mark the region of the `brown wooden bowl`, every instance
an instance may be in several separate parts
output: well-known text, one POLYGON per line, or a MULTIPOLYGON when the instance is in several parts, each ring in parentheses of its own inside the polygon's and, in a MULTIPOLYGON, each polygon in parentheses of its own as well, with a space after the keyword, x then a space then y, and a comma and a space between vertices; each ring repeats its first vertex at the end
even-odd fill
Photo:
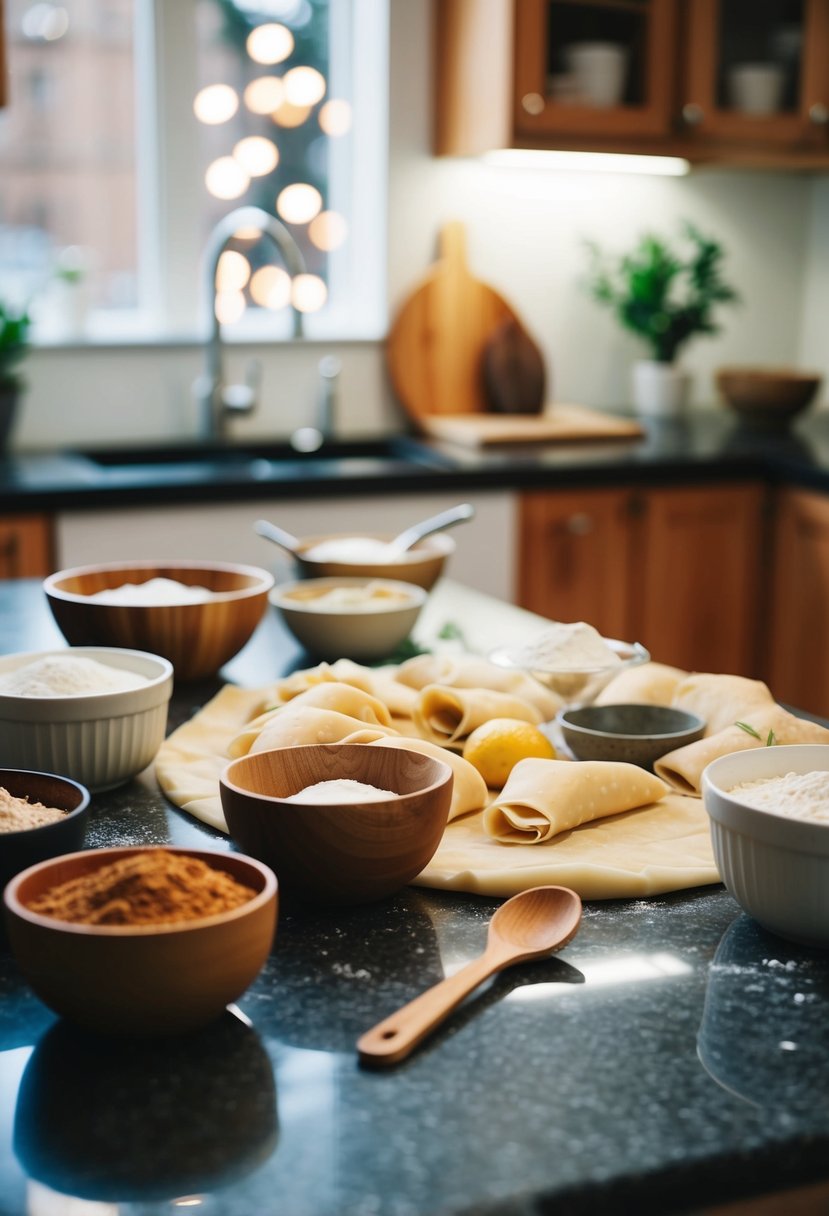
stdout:
POLYGON ((396 560, 348 562, 329 558, 316 558, 308 554, 317 546, 325 542, 341 540, 357 536, 389 542, 393 539, 394 533, 357 533, 352 532, 314 535, 301 538, 295 559, 302 577, 360 577, 393 579, 417 585, 429 591, 442 574, 447 562, 456 549, 455 539, 445 533, 437 533, 424 538, 396 560))
POLYGON ((372 902, 392 894, 416 877, 435 854, 447 822, 453 783, 452 769, 443 761, 408 750, 349 744, 322 744, 281 748, 247 755, 229 763, 220 779, 221 800, 231 837, 247 853, 260 859, 277 873, 281 894, 305 903, 334 905, 372 902), (285 799, 316 783, 342 778, 394 792, 394 796, 381 801, 293 803, 285 799))
POLYGON ((783 425, 810 405, 822 381, 821 375, 784 368, 766 368, 735 367, 720 369, 716 374, 716 384, 726 403, 745 420, 767 425, 783 425))
POLYGON ((38 997, 55 1012, 81 1026, 104 1034, 163 1035, 189 1031, 212 1021, 252 983, 266 961, 273 942, 277 915, 277 884, 273 873, 255 859, 236 854, 163 846, 169 851, 200 859, 217 870, 223 870, 257 892, 248 902, 216 916, 159 925, 96 925, 73 923, 32 912, 28 906, 36 897, 55 886, 95 870, 122 857, 151 850, 140 847, 103 848, 74 853, 43 862, 20 873, 8 883, 4 895, 8 940, 17 964, 38 997))
POLYGON ((70 645, 114 646, 148 651, 172 661, 177 680, 190 680, 212 676, 246 644, 265 613, 274 577, 263 569, 243 565, 178 561, 168 563, 146 562, 107 563, 64 570, 45 578, 43 585, 53 616, 70 645), (212 595, 207 601, 172 604, 106 603, 89 598, 96 592, 118 588, 129 583, 140 584, 155 578, 164 578, 191 586, 205 587, 212 595))

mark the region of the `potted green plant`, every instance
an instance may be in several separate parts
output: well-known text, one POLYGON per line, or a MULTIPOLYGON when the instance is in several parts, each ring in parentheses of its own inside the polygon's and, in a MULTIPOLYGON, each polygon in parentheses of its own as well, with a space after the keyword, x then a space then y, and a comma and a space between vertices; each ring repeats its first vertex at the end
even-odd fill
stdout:
POLYGON ((30 319, 26 310, 16 310, 0 301, 0 453, 4 450, 12 427, 23 382, 18 366, 28 351, 30 319))
POLYGON ((692 223, 683 224, 684 244, 675 248, 659 236, 643 234, 631 252, 613 257, 601 251, 595 242, 587 242, 591 263, 587 287, 598 302, 610 308, 622 325, 649 345, 652 359, 639 361, 634 367, 634 398, 637 409, 646 413, 677 413, 684 407, 690 377, 677 364, 678 353, 693 336, 720 332, 713 315, 718 305, 738 301, 738 293, 722 279, 723 250, 718 242, 700 233, 692 223))

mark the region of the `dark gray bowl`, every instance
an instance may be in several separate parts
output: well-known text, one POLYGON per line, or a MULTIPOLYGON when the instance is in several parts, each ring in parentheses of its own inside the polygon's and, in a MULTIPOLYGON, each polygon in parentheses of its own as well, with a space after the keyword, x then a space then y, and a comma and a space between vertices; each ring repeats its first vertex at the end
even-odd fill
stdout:
POLYGON ((561 710, 557 719, 565 744, 577 759, 629 762, 649 769, 662 756, 675 749, 703 737, 705 722, 694 714, 678 709, 648 704, 606 704, 561 710))
POLYGON ((49 824, 0 834, 0 892, 14 875, 34 864, 62 854, 78 851, 83 847, 87 823, 90 795, 86 787, 77 782, 59 775, 34 771, 11 769, 0 769, 0 785, 16 798, 28 798, 30 802, 38 802, 67 812, 61 819, 49 824))

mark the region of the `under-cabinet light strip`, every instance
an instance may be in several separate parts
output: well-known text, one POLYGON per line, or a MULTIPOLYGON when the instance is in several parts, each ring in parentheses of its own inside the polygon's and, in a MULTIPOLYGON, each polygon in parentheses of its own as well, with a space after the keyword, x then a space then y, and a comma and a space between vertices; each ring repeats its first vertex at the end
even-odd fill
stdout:
POLYGON ((486 163, 499 167, 538 169, 562 171, 594 171, 672 176, 682 176, 690 171, 689 161, 679 157, 602 153, 516 149, 500 149, 484 154, 483 159, 486 163))

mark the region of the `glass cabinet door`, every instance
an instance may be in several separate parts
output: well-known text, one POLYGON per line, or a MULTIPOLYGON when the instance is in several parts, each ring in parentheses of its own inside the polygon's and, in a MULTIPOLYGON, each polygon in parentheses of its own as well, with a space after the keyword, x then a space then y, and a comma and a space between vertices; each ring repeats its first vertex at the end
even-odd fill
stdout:
POLYGON ((515 7, 515 102, 514 125, 517 137, 531 139, 546 135, 593 135, 605 137, 665 136, 670 132, 677 47, 677 0, 517 0, 515 7))
POLYGON ((708 138, 762 141, 767 144, 812 147, 825 141, 829 114, 829 0, 696 0, 689 6, 688 55, 685 96, 681 113, 689 131, 708 138))

